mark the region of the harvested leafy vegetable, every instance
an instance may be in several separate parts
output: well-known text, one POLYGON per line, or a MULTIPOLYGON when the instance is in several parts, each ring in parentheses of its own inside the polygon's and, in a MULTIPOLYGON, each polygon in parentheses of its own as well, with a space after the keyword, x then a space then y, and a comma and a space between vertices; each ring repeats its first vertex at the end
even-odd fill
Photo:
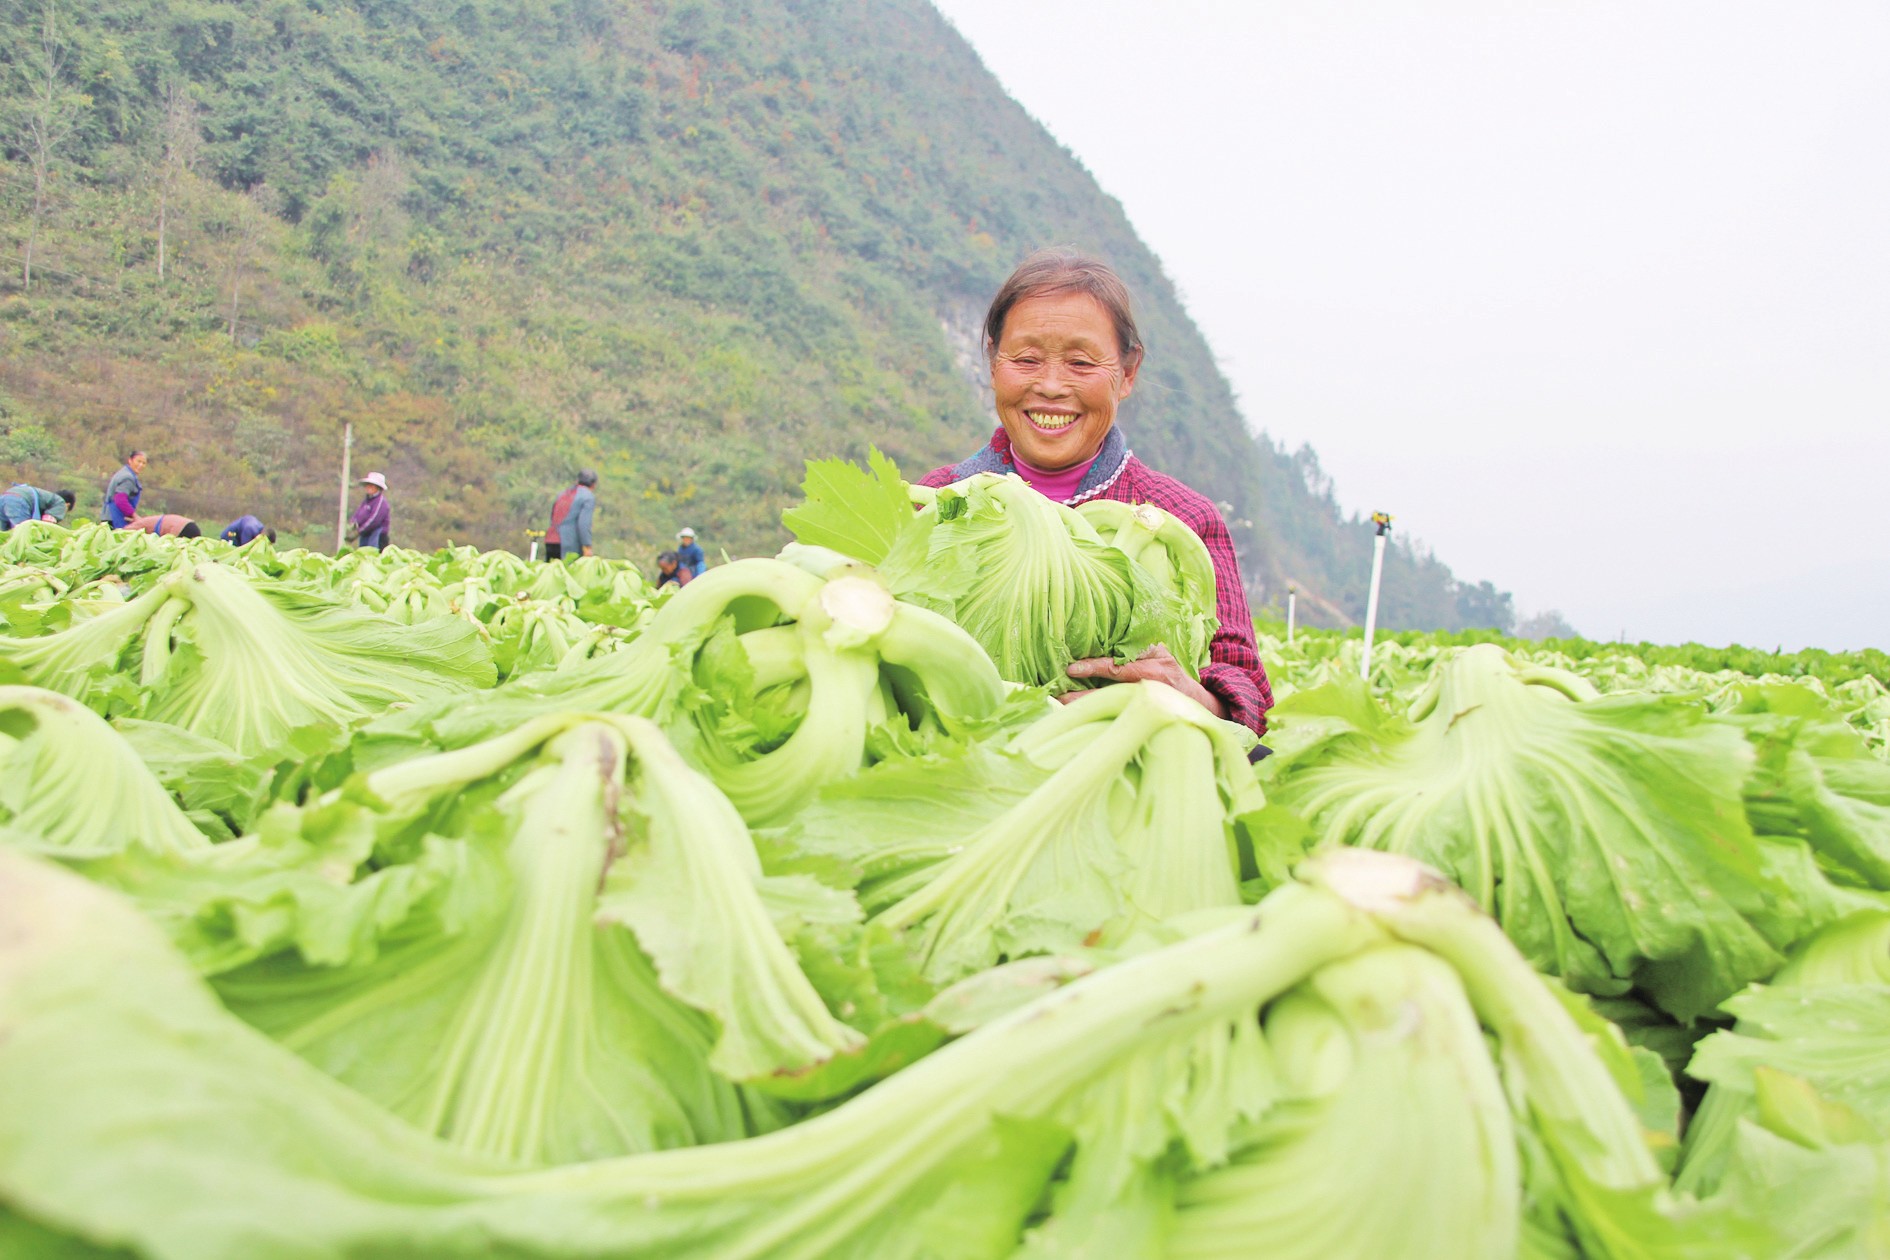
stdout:
POLYGON ((780 557, 732 562, 657 596, 630 565, 590 557, 548 566, 474 549, 311 552, 38 525, 0 541, 0 1252, 50 1257, 637 1256, 1168 1260, 1172 1257, 1846 1257, 1890 1252, 1886 1074, 1890 981, 1890 703, 1878 678, 1768 657, 1799 678, 1747 678, 1712 662, 1393 635, 1361 684, 1356 641, 1305 634, 1290 648, 1264 797, 1246 733, 1152 682, 1063 697, 1062 660, 1164 643, 1192 662, 1214 632, 1212 566, 1198 537, 1165 513, 1102 501, 1071 512, 1002 477, 922 491, 875 451, 867 465, 815 464, 780 557))
POLYGON ((0 687, 0 820, 7 842, 65 858, 97 857, 136 848, 167 856, 209 848, 211 841, 189 821, 134 750, 107 723, 69 697, 31 687, 0 687))
POLYGON ((104 710, 161 720, 210 737, 248 756, 296 749, 305 755, 340 743, 348 727, 390 706, 491 686, 495 678, 490 657, 465 624, 445 618, 405 627, 336 604, 296 588, 248 580, 228 568, 208 562, 182 566, 121 607, 53 634, 29 639, 0 639, 0 658, 18 666, 28 680, 104 710))
POLYGON ((1296 694, 1276 709, 1275 756, 1261 765, 1270 801, 1307 820, 1316 845, 1356 845, 1405 854, 1445 871, 1495 915, 1530 960, 1585 992, 1607 995, 1638 987, 1661 1007, 1686 1020, 1709 1011, 1747 982, 1770 974, 1783 961, 1782 949, 1807 928, 1807 906, 1819 892, 1789 885, 1745 818, 1743 795, 1753 755, 1737 729, 1717 723, 1683 697, 1600 697, 1573 675, 1521 664, 1494 646, 1477 646, 1448 659, 1406 717, 1384 714, 1354 680, 1296 694))
POLYGON ((862 1040, 829 1014, 778 934, 761 900, 759 866, 741 820, 645 720, 579 715, 540 718, 508 736, 386 768, 296 814, 303 837, 368 829, 385 879, 411 861, 427 868, 451 849, 453 872, 340 957, 279 952, 217 979, 229 1007, 371 1099, 466 1149, 524 1162, 564 1162, 732 1138, 780 1119, 766 1106, 751 1115, 727 1081, 803 1068, 862 1040))
POLYGON ((1206 663, 1215 605, 1211 561, 1202 582, 1203 544, 1178 537, 1186 528, 1155 507, 1129 509, 1131 530, 1107 508, 1094 515, 1128 546, 1107 542, 1090 516, 1045 498, 1015 476, 981 474, 924 496, 915 512, 915 490, 900 483, 896 469, 875 451, 868 473, 842 461, 809 462, 806 502, 783 515, 798 540, 881 567, 894 594, 944 611, 983 647, 1005 679, 1065 691, 1080 685, 1064 672, 1073 659, 1096 657, 1132 658, 1163 642, 1191 673, 1206 663), (1136 562, 1140 554, 1156 572, 1136 562))
POLYGON ((1711 1086, 1689 1130, 1677 1184, 1694 1192, 1709 1193, 1727 1182, 1799 1181, 1798 1168, 1830 1163, 1831 1222, 1845 1222, 1881 1243, 1890 1240, 1890 1200, 1882 1195, 1890 1169, 1890 983, 1890 913, 1862 913, 1830 926, 1798 947, 1791 960, 1766 986, 1756 986, 1726 1003, 1739 1023, 1702 1041, 1687 1071, 1711 1086), (1876 1167, 1880 1173, 1868 1202, 1856 1201, 1855 1167, 1876 1167), (1802 1149, 1797 1157, 1778 1149, 1781 1141, 1802 1149))

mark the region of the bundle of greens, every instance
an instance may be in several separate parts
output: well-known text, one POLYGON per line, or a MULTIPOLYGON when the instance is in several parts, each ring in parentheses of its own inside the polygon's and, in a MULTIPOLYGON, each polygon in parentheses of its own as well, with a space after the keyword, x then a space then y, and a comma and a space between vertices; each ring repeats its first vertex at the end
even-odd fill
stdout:
POLYGON ((1667 1012, 1688 1021, 1781 964, 1783 948, 1820 921, 1831 903, 1823 881, 1794 882, 1787 842, 1760 839, 1746 819, 1743 796, 1754 758, 1744 738, 1684 696, 1601 697, 1574 675, 1520 663, 1499 648, 1484 644, 1447 659, 1406 717, 1385 714, 1353 679, 1294 694, 1274 711, 1274 757, 1261 764, 1270 802, 1279 808, 1269 834, 1291 854, 1300 846, 1356 845, 1406 854, 1443 870, 1493 912, 1530 960, 1585 992, 1608 996, 1636 987, 1667 1012))
MULTIPOLYGON (((502 737, 376 770, 300 809, 279 808, 262 827, 278 844, 285 829, 312 847, 369 852, 373 866, 352 906, 373 921, 339 924, 329 906, 319 921, 290 926, 284 947, 218 976, 217 988, 230 1008, 318 1066, 422 1128, 467 1149, 524 1162, 566 1162, 729 1138, 782 1121, 777 1109, 733 1089, 728 1082, 803 1071, 865 1040, 827 1011, 770 915, 764 878, 745 827, 725 798, 675 754, 657 727, 642 719, 577 713, 541 717, 502 737), (367 888, 409 877, 400 898, 366 896, 367 888)), ((842 920, 858 919, 849 899, 787 880, 783 898, 842 920)))
POLYGON ((803 545, 825 548, 880 569, 894 595, 944 612, 978 642, 1008 680, 1066 691, 1080 685, 1065 673, 1072 660, 1094 657, 1134 658, 1163 643, 1192 674, 1204 665, 1216 620, 1212 566, 1199 539, 1158 508, 1120 505, 1081 511, 1050 501, 1013 475, 981 474, 933 493, 904 485, 892 463, 874 450, 866 471, 843 461, 809 462, 805 502, 783 514, 783 521, 803 545), (1106 542, 1096 521, 1123 544, 1106 542))
POLYGON ((665 603, 633 641, 607 656, 523 679, 470 703, 449 701, 394 716, 367 729, 352 751, 354 765, 370 769, 422 750, 462 747, 546 714, 577 710, 647 717, 664 726, 693 764, 707 774, 752 824, 783 821, 825 783, 856 773, 869 759, 869 733, 885 727, 891 740, 976 731, 999 716, 1005 685, 974 642, 941 616, 896 600, 871 570, 848 568, 825 579, 782 560, 750 559, 716 567, 665 603))
POLYGON ((1160 683, 1118 685, 1056 710, 1021 730, 1000 750, 983 744, 884 762, 853 781, 830 785, 770 846, 771 860, 783 869, 813 871, 858 890, 871 922, 901 936, 924 974, 945 984, 1007 958, 1119 942, 1143 926, 1186 911, 1239 904, 1241 864, 1235 822, 1262 804, 1242 743, 1230 728, 1160 683))
POLYGON ((1890 1043, 1890 913, 1863 913, 1831 926, 1795 949, 1792 960, 1765 986, 1756 986, 1726 1004, 1739 1023, 1702 1041, 1688 1072, 1711 1086, 1689 1129, 1676 1184, 1693 1193, 1711 1193, 1769 1216, 1793 1242, 1792 1257, 1876 1256, 1890 1248, 1890 1043))
POLYGON ((1851 889, 1890 890, 1890 765, 1871 754, 1866 739, 1834 710, 1827 700, 1799 684, 1744 685, 1723 711, 1723 720, 1744 732, 1755 749, 1755 769, 1745 788, 1747 813, 1756 832, 1799 840, 1813 855, 1827 878, 1851 889))
POLYGON ((495 682, 492 660, 469 627, 451 618, 404 626, 342 606, 298 588, 252 580, 213 562, 183 563, 123 605, 52 634, 29 638, 0 638, 0 660, 16 666, 31 683, 72 696, 103 713, 150 717, 215 739, 246 755, 320 752, 344 741, 348 728, 389 706, 489 687, 495 682))
POLYGON ((0 841, 64 858, 102 857, 134 848, 163 856, 209 849, 212 841, 187 818, 137 752, 102 719, 68 697, 35 687, 0 686, 0 841))
POLYGON ((1104 542, 1124 553, 1155 580, 1175 611, 1173 642, 1166 643, 1175 657, 1195 670, 1207 662, 1212 639, 1218 628, 1216 574, 1204 540, 1175 516, 1152 504, 1131 504, 1099 499, 1082 504, 1076 511, 1094 527, 1104 542))

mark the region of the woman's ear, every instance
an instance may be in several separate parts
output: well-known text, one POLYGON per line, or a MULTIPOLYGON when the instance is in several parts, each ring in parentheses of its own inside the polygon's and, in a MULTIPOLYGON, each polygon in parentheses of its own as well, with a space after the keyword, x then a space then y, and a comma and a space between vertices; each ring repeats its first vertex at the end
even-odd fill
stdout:
POLYGON ((1122 374, 1122 381, 1117 397, 1118 402, 1126 398, 1132 393, 1143 358, 1143 352, 1138 350, 1126 358, 1122 374))

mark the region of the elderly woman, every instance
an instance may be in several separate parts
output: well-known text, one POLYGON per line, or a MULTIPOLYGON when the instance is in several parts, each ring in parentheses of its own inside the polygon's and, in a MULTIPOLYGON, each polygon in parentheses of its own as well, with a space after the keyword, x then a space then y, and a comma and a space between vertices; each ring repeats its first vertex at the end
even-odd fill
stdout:
POLYGON ((356 540, 360 548, 385 549, 389 544, 391 511, 388 500, 386 479, 381 472, 372 472, 361 479, 360 484, 365 488, 364 499, 355 511, 347 530, 348 538, 356 540))
POLYGON ((1134 389, 1143 353, 1126 286, 1108 265, 1066 250, 1041 250, 1024 261, 999 290, 984 321, 984 340, 1000 427, 981 451, 960 463, 931 471, 921 483, 937 488, 981 472, 1015 473, 1042 494, 1070 506, 1094 499, 1153 504, 1173 514, 1202 538, 1215 566, 1219 626, 1198 683, 1160 644, 1135 661, 1118 664, 1106 658, 1079 660, 1069 666, 1071 676, 1117 681, 1158 680, 1188 695, 1216 714, 1263 734, 1272 691, 1257 651, 1250 613, 1227 525, 1208 498, 1136 460, 1115 421, 1118 407, 1134 389))

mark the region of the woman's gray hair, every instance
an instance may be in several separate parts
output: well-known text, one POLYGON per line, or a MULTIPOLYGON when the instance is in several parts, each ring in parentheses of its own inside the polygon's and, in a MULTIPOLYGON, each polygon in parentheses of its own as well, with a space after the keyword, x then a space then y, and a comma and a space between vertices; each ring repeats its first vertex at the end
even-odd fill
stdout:
POLYGON ((1034 297, 1067 292, 1083 292, 1096 299, 1110 316, 1118 343, 1118 350, 1125 364, 1140 358, 1144 349, 1137 327, 1127 286, 1109 264, 1068 247, 1050 247, 1036 250, 1017 267, 995 295, 984 322, 985 352, 990 356, 1001 339, 1007 315, 1018 302, 1034 297))

